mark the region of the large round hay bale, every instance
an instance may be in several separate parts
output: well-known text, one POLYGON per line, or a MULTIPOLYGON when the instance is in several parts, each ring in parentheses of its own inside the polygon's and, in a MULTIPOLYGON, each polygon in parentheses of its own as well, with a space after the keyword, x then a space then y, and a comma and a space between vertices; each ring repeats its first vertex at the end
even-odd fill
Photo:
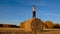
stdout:
POLYGON ((41 31, 43 28, 43 23, 40 19, 36 18, 32 18, 32 19, 27 20, 24 25, 25 27, 24 26, 25 31, 41 31))

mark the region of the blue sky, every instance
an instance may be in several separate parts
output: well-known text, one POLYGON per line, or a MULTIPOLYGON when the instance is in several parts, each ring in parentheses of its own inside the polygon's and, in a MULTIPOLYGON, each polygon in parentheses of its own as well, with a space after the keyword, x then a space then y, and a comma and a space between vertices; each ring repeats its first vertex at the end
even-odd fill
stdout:
MULTIPOLYGON (((20 25, 20 22, 27 20, 31 18, 32 18, 32 7, 34 3, 32 2, 35 0, 31 1, 33 0, 0 0, 0 24, 13 24, 20 25)), ((37 15, 36 13, 37 17, 37 18, 41 19, 43 21, 49 20, 55 23, 60 23, 60 0, 36 0, 36 5, 37 11, 36 9, 37 15)))

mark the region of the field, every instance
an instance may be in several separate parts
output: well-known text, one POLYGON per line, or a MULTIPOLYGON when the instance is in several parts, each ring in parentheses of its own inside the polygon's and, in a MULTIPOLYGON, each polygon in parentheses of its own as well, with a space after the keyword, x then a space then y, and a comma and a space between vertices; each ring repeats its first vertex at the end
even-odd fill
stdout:
POLYGON ((42 31, 38 32, 25 32, 24 29, 18 28, 0 28, 0 34, 60 34, 60 29, 46 29, 42 31))

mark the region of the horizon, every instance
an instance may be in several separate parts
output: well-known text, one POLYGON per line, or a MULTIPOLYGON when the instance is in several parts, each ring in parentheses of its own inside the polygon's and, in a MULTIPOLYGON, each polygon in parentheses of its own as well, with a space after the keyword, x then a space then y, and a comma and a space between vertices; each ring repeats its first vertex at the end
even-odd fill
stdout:
MULTIPOLYGON (((22 22, 31 18, 32 18, 32 13, 33 1, 31 0, 0 0, 0 24, 13 24, 20 25, 20 22, 22 22)), ((37 6, 36 13, 36 17, 40 19, 44 22, 48 20, 53 22, 54 23, 60 23, 60 0, 36 0, 36 8, 37 6)))

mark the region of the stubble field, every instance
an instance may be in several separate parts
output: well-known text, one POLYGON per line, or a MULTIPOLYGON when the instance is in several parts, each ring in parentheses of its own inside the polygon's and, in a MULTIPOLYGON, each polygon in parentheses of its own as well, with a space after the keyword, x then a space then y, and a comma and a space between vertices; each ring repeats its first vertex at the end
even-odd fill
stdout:
POLYGON ((42 31, 38 32, 25 32, 24 29, 18 28, 0 28, 0 34, 60 34, 60 29, 46 29, 42 31))

